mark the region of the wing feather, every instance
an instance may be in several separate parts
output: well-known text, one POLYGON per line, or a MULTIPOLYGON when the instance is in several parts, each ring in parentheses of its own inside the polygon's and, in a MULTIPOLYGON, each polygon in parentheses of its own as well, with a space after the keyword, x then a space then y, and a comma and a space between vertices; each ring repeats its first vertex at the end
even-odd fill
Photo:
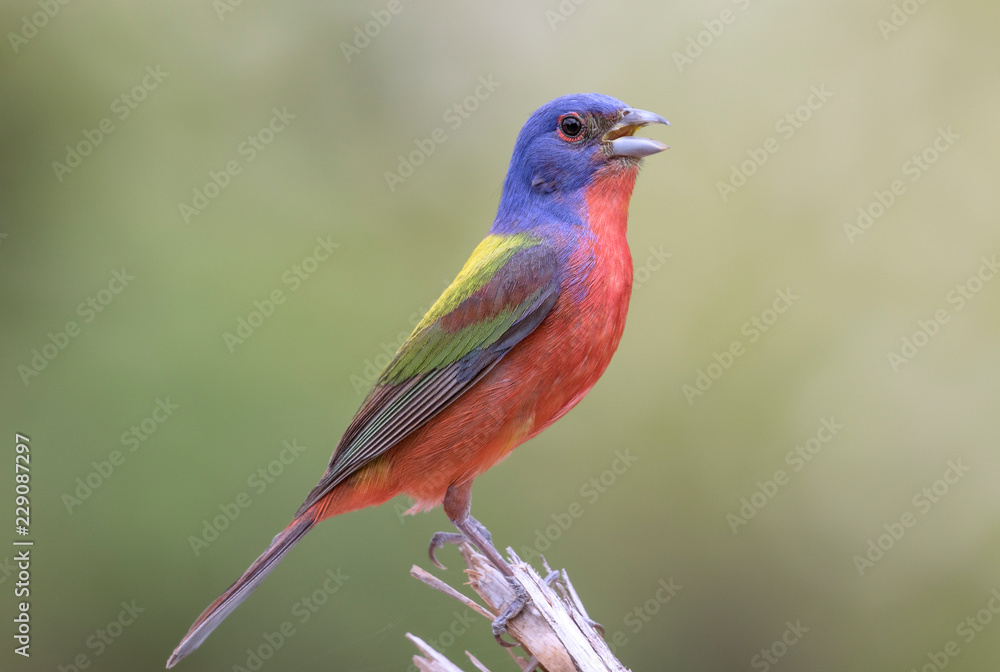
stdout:
POLYGON ((435 304, 385 368, 333 453, 327 472, 299 509, 299 514, 312 506, 340 482, 396 445, 461 396, 543 321, 559 296, 558 262, 554 250, 541 239, 518 233, 512 236, 490 236, 480 245, 454 281, 435 304))

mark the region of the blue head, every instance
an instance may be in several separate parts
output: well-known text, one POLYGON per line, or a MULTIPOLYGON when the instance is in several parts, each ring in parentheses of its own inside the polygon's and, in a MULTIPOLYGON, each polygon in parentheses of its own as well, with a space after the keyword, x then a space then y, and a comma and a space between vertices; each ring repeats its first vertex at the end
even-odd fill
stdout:
POLYGON ((507 232, 533 224, 526 220, 526 213, 532 213, 534 219, 568 222, 578 221, 585 190, 599 170, 634 168, 643 157, 666 149, 665 145, 649 138, 634 137, 635 131, 648 123, 669 123, 658 115, 630 107, 620 100, 600 94, 572 94, 553 99, 534 112, 519 133, 504 184, 494 232, 507 232))

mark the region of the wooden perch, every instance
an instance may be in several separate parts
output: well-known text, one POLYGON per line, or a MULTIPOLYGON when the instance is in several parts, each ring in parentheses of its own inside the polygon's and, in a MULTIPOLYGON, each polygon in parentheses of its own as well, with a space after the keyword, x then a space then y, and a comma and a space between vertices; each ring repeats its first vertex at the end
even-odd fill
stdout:
MULTIPOLYGON (((522 672, 629 672, 612 653, 586 612, 565 571, 549 573, 551 586, 529 565, 518 558, 512 549, 508 548, 511 567, 532 600, 519 615, 509 621, 507 635, 519 644, 529 655, 529 661, 510 653, 522 672)), ((411 568, 411 576, 455 599, 492 622, 514 598, 514 592, 502 574, 484 557, 466 543, 460 546, 472 588, 484 600, 486 607, 482 606, 416 565, 411 568)), ((462 670, 419 638, 407 632, 407 637, 416 644, 422 655, 415 655, 413 661, 421 672, 462 672, 462 670)), ((490 672, 470 653, 466 653, 479 672, 490 672)))

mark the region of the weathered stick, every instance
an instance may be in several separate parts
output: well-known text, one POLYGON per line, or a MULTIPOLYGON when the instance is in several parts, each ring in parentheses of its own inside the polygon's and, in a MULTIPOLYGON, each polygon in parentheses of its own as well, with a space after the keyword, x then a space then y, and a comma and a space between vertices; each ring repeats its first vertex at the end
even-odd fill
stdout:
MULTIPOLYGON (((530 656, 530 661, 510 654, 523 672, 538 670, 549 672, 629 672, 612 653, 586 612, 565 571, 549 574, 551 585, 538 575, 532 567, 518 558, 512 549, 508 548, 511 568, 532 599, 526 608, 508 623, 507 635, 519 644, 530 656)), ((433 588, 442 592, 492 621, 514 599, 514 592, 503 575, 467 543, 460 546, 472 588, 484 600, 486 607, 482 606, 416 565, 411 570, 411 575, 433 588)), ((417 645, 422 655, 414 655, 414 662, 422 672, 462 672, 459 668, 419 638, 407 632, 407 637, 417 645)), ((480 672, 490 672, 470 653, 465 652, 480 672)))

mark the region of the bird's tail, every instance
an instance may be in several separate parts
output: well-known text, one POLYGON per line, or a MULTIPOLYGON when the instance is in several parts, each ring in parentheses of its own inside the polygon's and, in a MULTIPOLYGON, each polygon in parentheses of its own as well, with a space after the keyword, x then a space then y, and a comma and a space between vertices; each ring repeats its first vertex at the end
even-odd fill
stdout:
POLYGON ((308 511, 295 519, 284 530, 274 537, 268 548, 253 563, 236 582, 203 611, 177 646, 168 660, 166 667, 170 668, 197 648, 226 617, 253 592, 295 544, 309 531, 316 521, 312 512, 308 511))

